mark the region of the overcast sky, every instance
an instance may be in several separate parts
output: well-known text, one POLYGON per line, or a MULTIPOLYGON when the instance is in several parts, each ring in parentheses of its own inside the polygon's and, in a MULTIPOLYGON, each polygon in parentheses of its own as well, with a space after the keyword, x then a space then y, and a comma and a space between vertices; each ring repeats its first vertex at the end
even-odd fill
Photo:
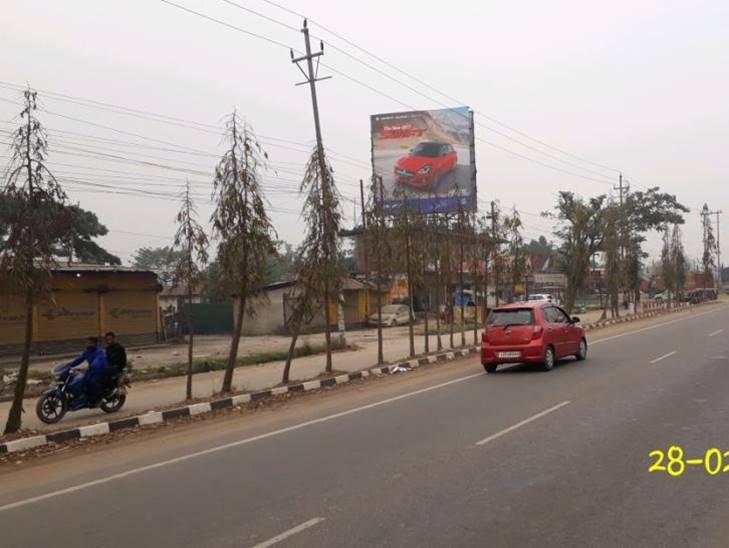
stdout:
MULTIPOLYGON (((352 224, 359 179, 369 177, 369 114, 465 104, 477 111, 477 154, 479 207, 493 199, 521 211, 527 238, 551 234, 551 223, 536 214, 553 206, 558 190, 570 190, 586 196, 609 192, 621 169, 636 189, 658 185, 692 207, 684 232, 686 249, 693 258, 700 254, 699 209, 703 203, 728 212, 729 153, 729 1, 534 1, 452 0, 446 3, 408 0, 353 2, 280 0, 289 9, 302 14, 430 85, 429 89, 312 24, 312 34, 327 41, 321 74, 335 77, 319 84, 323 136, 337 173, 348 225, 352 224), (420 95, 336 50, 337 46, 424 94, 420 95), (487 117, 522 132, 517 134, 487 117), (565 155, 528 137, 571 154, 565 155)), ((187 176, 193 182, 201 217, 209 218, 210 175, 224 144, 213 128, 235 108, 255 128, 276 167, 265 178, 278 236, 295 244, 302 238, 301 201, 295 192, 314 134, 308 88, 294 85, 302 79, 285 48, 204 19, 157 0, 93 1, 3 0, 0 47, 0 143, 4 143, 19 109, 20 94, 9 86, 28 83, 39 90, 44 111, 38 114, 49 129, 51 164, 74 202, 97 213, 111 231, 101 242, 127 261, 137 247, 170 244, 179 191, 187 176), (196 125, 162 122, 89 106, 88 100, 194 121, 196 125), (80 98, 68 101, 44 92, 80 98)), ((295 48, 302 49, 301 18, 262 0, 236 0, 239 4, 296 28, 290 29, 218 0, 173 0, 181 5, 295 48)), ((725 216, 721 235, 729 254, 729 216, 725 216)), ((656 254, 660 247, 654 234, 646 248, 656 254)), ((0 144, 0 166, 8 160, 6 144, 0 144)))

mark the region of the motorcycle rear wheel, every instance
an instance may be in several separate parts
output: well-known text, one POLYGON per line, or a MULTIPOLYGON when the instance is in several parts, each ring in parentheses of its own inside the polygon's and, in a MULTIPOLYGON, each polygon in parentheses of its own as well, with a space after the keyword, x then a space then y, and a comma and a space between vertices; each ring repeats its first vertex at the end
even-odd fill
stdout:
POLYGON ((65 415, 68 409, 66 399, 53 394, 45 394, 37 401, 36 408, 36 414, 39 419, 46 424, 54 424, 60 421, 65 415))
POLYGON ((101 403, 100 406, 103 411, 107 413, 113 413, 119 411, 123 406, 125 402, 127 394, 116 392, 108 398, 104 398, 101 403))

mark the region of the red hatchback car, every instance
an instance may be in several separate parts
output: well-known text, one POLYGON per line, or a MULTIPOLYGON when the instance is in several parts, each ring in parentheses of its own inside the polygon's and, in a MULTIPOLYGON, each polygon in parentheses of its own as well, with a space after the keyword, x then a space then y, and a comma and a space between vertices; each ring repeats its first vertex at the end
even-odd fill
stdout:
POLYGON ((451 144, 440 142, 421 142, 414 147, 408 155, 399 159, 394 168, 395 177, 399 183, 421 190, 436 190, 443 176, 455 169, 457 162, 457 152, 451 144))
POLYGON ((488 373, 496 372, 497 364, 530 362, 542 364, 545 370, 551 370, 557 360, 569 356, 575 356, 579 361, 587 358, 587 343, 583 328, 578 325, 579 317, 570 318, 563 309, 549 302, 536 301, 511 304, 495 308, 489 314, 482 337, 481 362, 488 373))

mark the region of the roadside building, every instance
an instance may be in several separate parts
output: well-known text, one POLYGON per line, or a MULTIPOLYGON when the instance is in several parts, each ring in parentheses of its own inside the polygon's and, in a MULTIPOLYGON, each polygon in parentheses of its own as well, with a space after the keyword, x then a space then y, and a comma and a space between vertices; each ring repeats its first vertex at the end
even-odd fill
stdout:
MULTIPOLYGON (((246 335, 280 334, 288 332, 288 322, 295 309, 297 297, 297 289, 295 281, 280 281, 268 285, 262 288, 262 296, 252 304, 255 314, 251 317, 245 316, 241 332, 246 335)), ((376 289, 372 284, 349 277, 342 279, 343 306, 346 328, 365 326, 370 313, 374 313, 376 298, 376 289)), ((323 306, 317 315, 304 326, 304 331, 315 331, 323 329, 325 325, 325 314, 323 306)), ((331 324, 336 327, 337 317, 337 304, 333 299, 330 305, 331 324)), ((388 291, 384 291, 382 300, 384 305, 391 302, 388 291)), ((237 299, 232 313, 236 316, 238 304, 237 299)))
MULTIPOLYGON (((163 288, 159 295, 160 308, 164 314, 172 314, 176 313, 186 305, 188 301, 188 289, 186 284, 182 284, 175 286, 168 286, 163 288)), ((192 295, 192 304, 198 304, 206 302, 203 292, 202 283, 197 287, 193 288, 192 295)))
MULTIPOLYGON (((125 344, 141 344, 157 342, 160 330, 158 293, 161 288, 153 272, 124 267, 83 264, 66 264, 55 267, 51 278, 52 297, 35 306, 33 318, 33 354, 44 354, 79 350, 84 344, 85 337, 101 335, 108 331, 114 331, 125 344)), ((26 317, 23 296, 9 293, 8 288, 0 285, 0 355, 14 355, 20 353, 23 342, 26 317)))

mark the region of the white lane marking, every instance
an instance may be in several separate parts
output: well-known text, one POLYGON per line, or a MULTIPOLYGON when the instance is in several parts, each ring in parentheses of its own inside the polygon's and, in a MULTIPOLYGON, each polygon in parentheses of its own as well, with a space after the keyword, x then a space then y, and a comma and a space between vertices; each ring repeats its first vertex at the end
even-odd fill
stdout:
POLYGON ((657 329, 661 327, 693 319, 720 311, 728 308, 725 305, 710 311, 698 314, 661 323, 655 325, 632 331, 591 341, 588 342, 592 345, 609 341, 627 336, 641 333, 647 331, 657 329))
POLYGON ((274 545, 287 538, 314 526, 323 521, 326 518, 318 517, 310 520, 288 530, 264 542, 255 545, 253 548, 267 548, 274 545))
POLYGON ((655 364, 668 358, 678 353, 678 351, 672 351, 653 360, 649 362, 651 364, 655 364))
POLYGON ((564 401, 556 405, 519 422, 484 439, 477 442, 476 445, 484 445, 496 439, 544 416, 572 403, 569 401, 564 401))
POLYGON ((722 333, 724 330, 725 329, 720 329, 714 332, 709 334, 709 337, 713 337, 718 335, 722 333))
POLYGON ((222 451, 311 426, 371 409, 394 402, 419 395, 478 377, 482 377, 486 373, 477 373, 455 379, 432 386, 355 408, 269 432, 256 436, 210 448, 196 452, 111 475, 106 477, 84 483, 0 506, 0 512, 16 508, 107 483, 133 475, 175 464, 222 451))

